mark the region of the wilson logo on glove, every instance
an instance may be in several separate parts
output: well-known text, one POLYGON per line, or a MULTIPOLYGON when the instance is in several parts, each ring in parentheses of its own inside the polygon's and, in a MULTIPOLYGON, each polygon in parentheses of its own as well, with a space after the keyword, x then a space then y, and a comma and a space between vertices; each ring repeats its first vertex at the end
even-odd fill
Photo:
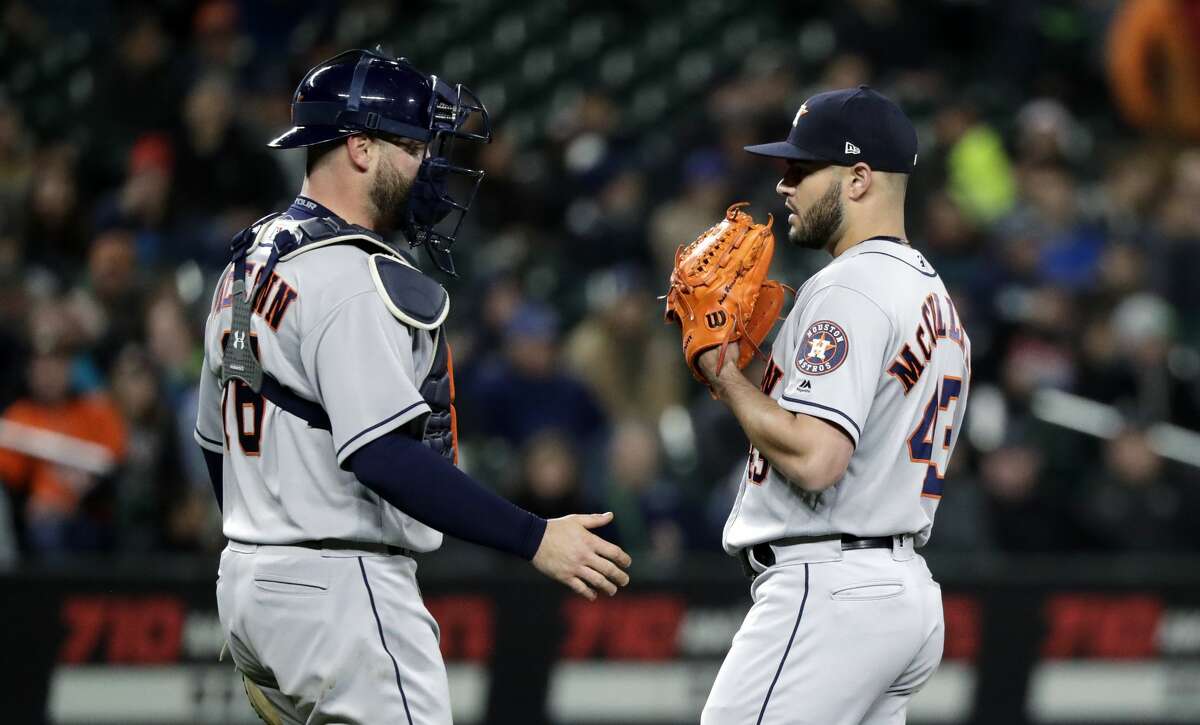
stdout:
POLYGON ((769 214, 766 224, 756 224, 751 215, 741 210, 749 204, 743 201, 729 207, 723 220, 709 229, 689 245, 678 249, 666 297, 665 320, 682 326, 684 356, 696 380, 710 385, 697 364, 699 355, 710 348, 719 347, 718 372, 724 364, 726 347, 732 343, 740 343, 737 366, 743 369, 757 354, 762 356, 759 346, 774 326, 783 305, 785 285, 766 279, 774 250, 773 217, 769 214))

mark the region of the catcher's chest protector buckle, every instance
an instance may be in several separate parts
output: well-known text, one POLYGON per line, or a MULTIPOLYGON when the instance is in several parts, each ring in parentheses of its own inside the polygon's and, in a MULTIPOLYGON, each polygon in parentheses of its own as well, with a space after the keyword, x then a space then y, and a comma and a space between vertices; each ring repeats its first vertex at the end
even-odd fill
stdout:
POLYGON ((220 382, 222 387, 232 379, 241 380, 257 393, 262 389, 263 371, 255 350, 254 340, 251 335, 250 328, 251 305, 246 293, 243 262, 243 276, 234 279, 231 290, 232 302, 232 323, 223 356, 220 382))

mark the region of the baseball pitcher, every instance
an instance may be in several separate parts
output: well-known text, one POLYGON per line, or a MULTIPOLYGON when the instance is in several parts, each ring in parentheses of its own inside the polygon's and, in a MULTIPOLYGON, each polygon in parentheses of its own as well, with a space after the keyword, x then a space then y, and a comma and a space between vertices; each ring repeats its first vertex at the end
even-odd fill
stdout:
POLYGON ((694 372, 734 413, 752 444, 745 473, 724 531, 724 549, 739 558, 752 582, 753 606, 734 638, 705 705, 701 723, 716 725, 904 723, 907 703, 936 669, 944 647, 941 592, 916 549, 928 541, 949 461, 963 422, 970 376, 970 340, 937 272, 907 241, 903 215, 906 181, 917 160, 917 134, 900 107, 864 85, 815 95, 799 108, 786 141, 746 147, 751 153, 785 160, 786 170, 776 189, 788 210, 789 240, 805 248, 828 250, 834 260, 802 286, 773 344, 760 386, 750 383, 740 371, 770 329, 779 298, 776 283, 765 279, 773 242, 768 225, 754 225, 739 208, 680 254, 668 298, 668 319, 682 323, 685 355, 694 372), (757 308, 762 303, 771 316, 765 323, 757 308))

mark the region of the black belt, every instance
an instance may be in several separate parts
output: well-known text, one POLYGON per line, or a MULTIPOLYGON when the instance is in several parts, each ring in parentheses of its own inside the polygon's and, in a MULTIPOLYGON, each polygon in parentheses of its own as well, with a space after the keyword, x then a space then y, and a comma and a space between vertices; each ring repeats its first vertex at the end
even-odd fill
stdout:
POLYGON ((739 550, 738 557, 742 564, 744 572, 752 579, 758 575, 751 564, 749 557, 751 553, 759 564, 768 568, 776 563, 776 558, 772 547, 824 542, 840 540, 842 551, 865 549, 892 549, 894 536, 874 537, 863 537, 841 534, 789 537, 759 544, 739 550))
POLYGON ((413 550, 403 547, 379 543, 371 543, 339 539, 321 539, 284 544, 280 546, 292 546, 316 550, 354 550, 368 553, 415 558, 416 554, 413 550))

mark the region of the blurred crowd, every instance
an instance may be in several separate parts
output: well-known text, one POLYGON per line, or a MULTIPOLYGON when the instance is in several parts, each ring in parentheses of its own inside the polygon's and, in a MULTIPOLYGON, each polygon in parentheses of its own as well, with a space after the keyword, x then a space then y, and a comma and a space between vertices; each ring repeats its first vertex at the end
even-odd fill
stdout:
MULTIPOLYGON (((691 551, 715 551, 749 445, 731 415, 691 378, 678 352, 678 331, 663 324, 661 295, 674 253, 741 199, 758 215, 785 216, 772 191, 781 169, 741 152, 742 145, 780 137, 800 102, 816 91, 868 82, 902 103, 918 125, 922 151, 910 188, 906 228, 949 286, 975 346, 971 403, 930 546, 946 550, 1004 552, 1198 550, 1191 523, 1200 512, 1196 460, 1162 444, 1165 429, 1187 445, 1200 422, 1200 204, 1200 140, 1188 108, 1147 112, 1129 60, 1165 32, 1200 80, 1200 12, 1185 0, 1155 26, 1135 2, 997 3, 1002 7, 926 0, 923 13, 901 12, 899 0, 809 3, 806 18, 775 10, 785 43, 747 50, 744 62, 716 73, 696 103, 664 110, 648 126, 632 124, 621 98, 583 82, 562 93, 532 140, 509 132, 498 113, 496 139, 470 160, 488 173, 456 247, 461 279, 449 281, 463 466, 520 504, 547 517, 588 510, 616 511, 615 537, 640 560, 669 568, 691 551), (1045 390, 1069 392, 1102 406, 1064 411, 1046 403, 1045 390)), ((79 552, 209 551, 221 544, 215 504, 192 432, 204 313, 233 232, 291 200, 303 176, 303 152, 268 152, 263 142, 288 123, 289 96, 306 68, 344 48, 382 42, 404 55, 409 20, 438 14, 437 3, 232 1, 34 2, 5 3, 0 21, 0 562, 60 559, 79 552), (71 63, 87 72, 63 73, 39 95, 28 88, 51 67, 71 63)), ((829 257, 779 246, 773 275, 797 287, 829 257)), ((638 23, 638 3, 621 4, 623 23, 638 23)))

